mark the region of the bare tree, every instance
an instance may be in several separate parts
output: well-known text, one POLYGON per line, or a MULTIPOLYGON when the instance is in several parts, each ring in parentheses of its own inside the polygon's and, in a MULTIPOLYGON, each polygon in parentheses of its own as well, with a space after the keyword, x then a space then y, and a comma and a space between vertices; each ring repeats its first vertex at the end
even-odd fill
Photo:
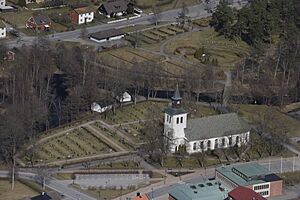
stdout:
POLYGON ((160 15, 160 10, 156 4, 153 4, 152 6, 153 20, 155 24, 155 26, 157 26, 161 16, 160 15))
POLYGON ((38 168, 37 169, 37 180, 42 186, 42 188, 45 192, 46 186, 47 179, 51 176, 51 174, 47 168, 42 166, 38 168))

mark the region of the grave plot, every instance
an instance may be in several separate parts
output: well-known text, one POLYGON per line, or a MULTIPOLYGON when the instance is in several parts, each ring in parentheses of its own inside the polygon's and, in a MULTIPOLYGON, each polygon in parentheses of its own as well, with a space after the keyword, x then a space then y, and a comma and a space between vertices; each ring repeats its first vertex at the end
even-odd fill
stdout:
POLYGON ((77 158, 107 153, 114 152, 112 148, 103 142, 97 137, 96 137, 90 132, 84 128, 79 128, 69 132, 68 132, 63 135, 58 136, 45 141, 45 142, 38 144, 35 151, 36 152, 35 163, 45 163, 58 160, 77 158))

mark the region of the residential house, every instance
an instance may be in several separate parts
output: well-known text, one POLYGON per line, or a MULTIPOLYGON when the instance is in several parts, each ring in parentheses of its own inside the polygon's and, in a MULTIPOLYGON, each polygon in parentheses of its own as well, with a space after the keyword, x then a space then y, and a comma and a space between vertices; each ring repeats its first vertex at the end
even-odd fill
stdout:
POLYGON ((1 20, 0 22, 0 38, 5 38, 6 36, 6 26, 1 20))
POLYGON ((188 113, 181 106, 181 98, 178 85, 172 98, 172 106, 165 109, 164 129, 164 133, 167 137, 172 139, 171 150, 174 153, 183 148, 190 154, 210 150, 221 148, 228 148, 248 143, 250 139, 250 129, 247 123, 243 120, 235 113, 216 115, 207 117, 188 119, 187 117, 188 113))
POLYGON ((5 60, 10 61, 14 61, 15 59, 15 53, 12 51, 7 51, 5 56, 4 59, 5 60))
POLYGON ((139 193, 136 194, 138 195, 134 197, 129 200, 150 200, 150 199, 146 194, 142 195, 139 193))
POLYGON ((228 200, 267 200, 267 199, 263 197, 259 194, 255 192, 251 189, 246 187, 240 186, 234 189, 230 192, 228 194, 228 200))
POLYGON ((124 92, 122 95, 117 97, 117 99, 120 103, 124 103, 131 102, 132 101, 132 97, 131 96, 128 92, 124 92))
POLYGON ((28 28, 32 29, 36 31, 49 31, 51 29, 52 25, 52 23, 49 17, 45 15, 40 14, 30 17, 26 22, 26 28, 28 28))
POLYGON ((5 11, 3 12, 8 11, 15 10, 15 8, 11 6, 7 6, 6 4, 6 0, 0 0, 0 11, 5 11))
POLYGON ((98 43, 106 42, 107 41, 118 40, 124 37, 125 37, 125 33, 118 29, 108 29, 110 30, 101 31, 94 33, 90 34, 89 37, 92 41, 94 41, 98 43))
POLYGON ((127 0, 112 0, 102 4, 99 8, 98 10, 99 14, 104 15, 108 18, 125 15, 128 7, 129 1, 127 0))
POLYGON ((77 8, 71 11, 69 14, 70 19, 73 24, 78 24, 78 25, 92 22, 94 18, 94 12, 92 11, 87 7, 83 7, 81 8, 77 8))
POLYGON ((94 101, 91 105, 91 110, 95 112, 102 113, 106 111, 107 111, 111 110, 113 106, 111 105, 105 105, 103 104, 101 105, 95 102, 94 101))
POLYGON ((230 189, 232 190, 240 186, 246 187, 258 193, 262 196, 268 198, 266 197, 271 197, 275 196, 282 195, 282 185, 283 183, 281 178, 264 167, 256 163, 244 163, 246 164, 233 165, 223 166, 216 169, 216 179, 220 181, 230 189))
POLYGON ((62 200, 61 194, 60 196, 57 192, 53 191, 51 191, 47 193, 46 192, 42 192, 42 193, 36 196, 29 198, 25 198, 22 200, 62 200))
POLYGON ((178 185, 169 192, 169 200, 226 200, 227 198, 228 189, 218 181, 213 180, 211 181, 206 181, 200 182, 193 184, 189 184, 187 183, 178 185))

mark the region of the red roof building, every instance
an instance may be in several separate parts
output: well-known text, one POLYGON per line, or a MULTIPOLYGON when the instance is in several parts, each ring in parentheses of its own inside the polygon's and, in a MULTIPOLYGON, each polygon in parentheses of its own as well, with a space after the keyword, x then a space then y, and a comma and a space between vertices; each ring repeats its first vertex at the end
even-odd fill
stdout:
POLYGON ((267 200, 267 199, 263 197, 259 194, 255 192, 251 189, 246 187, 240 186, 234 189, 230 192, 228 194, 228 199, 231 200, 267 200))

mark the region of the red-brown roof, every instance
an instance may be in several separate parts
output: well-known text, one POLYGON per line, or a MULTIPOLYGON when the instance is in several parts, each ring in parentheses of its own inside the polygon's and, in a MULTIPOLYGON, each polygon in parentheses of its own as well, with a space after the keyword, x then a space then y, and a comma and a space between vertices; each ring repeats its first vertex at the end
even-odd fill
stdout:
POLYGON ((150 199, 146 196, 148 195, 139 195, 141 196, 137 196, 133 198, 131 199, 133 200, 148 200, 150 199))
POLYGON ((267 200, 267 199, 263 197, 259 194, 255 192, 251 189, 244 187, 240 186, 234 189, 230 192, 229 191, 228 196, 234 199, 235 200, 267 200))

